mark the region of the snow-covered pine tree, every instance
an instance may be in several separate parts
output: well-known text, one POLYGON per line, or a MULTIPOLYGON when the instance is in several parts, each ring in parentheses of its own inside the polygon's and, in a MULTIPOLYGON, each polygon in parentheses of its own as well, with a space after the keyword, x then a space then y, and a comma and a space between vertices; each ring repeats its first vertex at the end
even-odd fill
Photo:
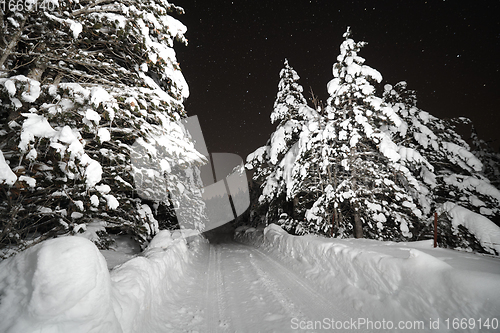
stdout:
MULTIPOLYGON (((156 202, 141 199, 134 190, 133 172, 142 172, 131 167, 130 154, 134 143, 144 146, 152 168, 161 173, 179 167, 186 169, 202 161, 203 157, 185 143, 186 133, 176 122, 186 116, 182 102, 190 93, 177 62, 173 44, 176 39, 184 43, 186 27, 170 14, 183 12, 182 8, 161 0, 144 1, 69 1, 20 1, 23 6, 2 12, 0 26, 2 30, 0 66, 1 123, 0 146, 6 161, 2 165, 3 170, 11 169, 17 178, 1 178, 0 221, 0 242, 2 246, 10 244, 25 245, 22 239, 29 235, 41 239, 59 234, 85 232, 101 246, 106 246, 108 230, 128 233, 142 243, 161 228, 176 224, 175 214, 165 194, 156 202), (155 153, 161 150, 164 157, 155 153)), ((171 182, 184 178, 202 182, 187 171, 176 173, 171 182)))
POLYGON ((322 202, 325 198, 326 191, 329 190, 328 184, 336 184, 338 167, 335 157, 336 138, 327 117, 321 116, 320 112, 313 113, 313 109, 309 109, 314 116, 305 120, 300 135, 299 140, 286 156, 286 167, 284 173, 287 198, 294 200, 294 218, 285 218, 280 220, 282 227, 296 234, 314 233, 331 234, 332 230, 332 222, 334 209, 330 202, 322 202), (324 218, 316 218, 311 215, 313 210, 324 218))
POLYGON ((298 82, 300 78, 296 71, 290 66, 287 59, 284 60, 284 68, 280 72, 280 79, 278 85, 278 92, 270 118, 272 123, 278 123, 276 129, 265 146, 259 148, 247 157, 247 168, 254 170, 253 180, 260 185, 262 190, 256 210, 266 214, 266 218, 275 222, 282 213, 293 215, 293 199, 287 201, 286 194, 286 182, 284 174, 287 163, 286 155, 297 144, 303 121, 311 116, 314 111, 307 107, 307 102, 303 95, 303 88, 298 82))
POLYGON ((306 127, 311 132, 301 135, 299 152, 293 174, 297 181, 291 196, 295 195, 294 191, 305 190, 309 187, 311 178, 321 180, 315 188, 321 187, 320 196, 306 214, 307 228, 312 231, 326 233, 331 227, 331 220, 335 215, 336 234, 342 237, 354 236, 381 239, 399 240, 411 238, 415 233, 421 213, 413 198, 419 186, 406 167, 397 162, 400 158, 396 146, 387 133, 380 129, 387 125, 399 126, 400 119, 389 106, 376 96, 373 81, 380 82, 382 78, 380 73, 364 64, 365 60, 358 55, 359 50, 364 46, 365 42, 355 42, 350 37, 351 33, 349 29, 344 35, 345 39, 340 48, 340 53, 333 67, 334 78, 328 83, 329 97, 323 122, 310 122, 306 127))
POLYGON ((278 126, 282 126, 292 120, 293 128, 298 127, 296 124, 298 120, 302 119, 300 112, 300 107, 307 104, 307 102, 303 95, 303 88, 298 82, 300 78, 296 71, 290 66, 286 58, 284 62, 284 67, 280 72, 280 79, 278 85, 278 91, 273 110, 270 117, 273 124, 279 120, 278 126))
MULTIPOLYGON (((484 174, 491 182, 496 188, 500 190, 500 152, 494 150, 489 143, 484 140, 479 138, 478 134, 474 126, 472 124, 471 128, 472 152, 483 164, 484 168, 484 174)), ((496 225, 500 225, 500 221, 498 221, 496 225)))
MULTIPOLYGON (((400 117, 402 121, 401 126, 388 128, 393 139, 399 146, 398 151, 401 157, 400 163, 404 164, 419 182, 420 188, 420 203, 427 221, 431 221, 434 212, 441 211, 443 207, 448 201, 466 208, 471 211, 485 216, 498 224, 499 218, 500 192, 493 185, 485 175, 483 164, 471 151, 470 147, 456 130, 456 124, 470 124, 470 119, 441 119, 433 116, 417 107, 416 93, 408 89, 406 82, 400 82, 393 86, 387 84, 384 88, 384 99, 400 117)), ((466 230, 455 230, 455 235, 442 235, 454 244, 442 244, 455 247, 468 248, 471 241, 471 237, 466 230)), ((446 229, 448 233, 454 232, 450 227, 446 229)), ((480 157, 484 155, 477 153, 480 157)))

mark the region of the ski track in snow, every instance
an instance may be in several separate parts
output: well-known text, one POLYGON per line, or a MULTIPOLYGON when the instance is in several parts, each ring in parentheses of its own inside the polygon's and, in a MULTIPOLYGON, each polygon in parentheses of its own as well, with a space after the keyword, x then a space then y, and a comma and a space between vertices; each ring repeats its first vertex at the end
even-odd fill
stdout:
POLYGON ((223 287, 220 254, 215 246, 210 246, 207 283, 206 290, 206 307, 207 319, 206 317, 207 332, 226 332, 228 328, 228 322, 226 318, 226 302, 225 295, 222 289, 223 287))
POLYGON ((264 253, 256 248, 252 248, 252 251, 257 253, 261 256, 262 260, 261 262, 267 264, 267 267, 264 267, 265 271, 272 272, 281 283, 288 286, 287 292, 299 302, 303 306, 305 311, 310 311, 307 314, 311 319, 328 318, 335 316, 337 320, 349 320, 352 316, 346 314, 340 307, 340 306, 329 301, 307 284, 303 279, 287 268, 264 253), (296 292, 300 290, 300 294, 296 292))
POLYGON ((206 278, 206 283, 199 283, 206 287, 206 291, 199 296, 205 298, 197 303, 205 305, 204 317, 204 328, 200 331, 213 332, 293 332, 297 331, 306 332, 316 332, 308 330, 294 330, 292 326, 292 317, 296 321, 320 321, 326 318, 333 318, 337 320, 348 320, 353 316, 347 314, 340 304, 326 298, 308 285, 307 281, 263 252, 251 246, 232 242, 234 243, 211 244, 207 253, 208 265, 199 267, 208 271, 198 276, 206 278))

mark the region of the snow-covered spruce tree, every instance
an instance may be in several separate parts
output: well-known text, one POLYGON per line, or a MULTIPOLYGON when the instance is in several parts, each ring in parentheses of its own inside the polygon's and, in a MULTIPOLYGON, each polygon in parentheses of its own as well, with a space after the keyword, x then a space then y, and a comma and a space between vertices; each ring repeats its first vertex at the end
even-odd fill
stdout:
POLYGON ((323 116, 319 113, 309 109, 314 116, 305 120, 298 141, 285 157, 284 173, 283 177, 286 185, 286 194, 288 199, 293 198, 294 206, 294 212, 293 217, 280 218, 279 223, 287 230, 296 234, 315 233, 332 234, 332 221, 335 221, 333 206, 329 207, 329 203, 320 204, 321 198, 325 199, 325 191, 329 189, 328 184, 337 184, 338 167, 334 152, 337 144, 333 130, 328 122, 328 118, 323 116), (320 206, 323 213, 323 219, 311 218, 311 210, 312 205, 320 206))
POLYGON ((334 78, 328 83, 329 97, 323 121, 310 121, 306 127, 309 133, 304 130, 299 141, 299 153, 296 157, 292 173, 295 180, 290 196, 296 195, 298 191, 307 191, 311 186, 311 179, 319 179, 318 185, 313 185, 320 195, 305 215, 307 222, 306 228, 313 232, 330 233, 333 221, 336 234, 341 237, 363 237, 392 240, 401 240, 411 238, 419 227, 418 218, 422 215, 414 201, 414 197, 418 191, 418 184, 407 168, 397 162, 400 158, 395 144, 387 133, 380 129, 387 125, 399 126, 400 119, 389 106, 376 96, 373 81, 380 82, 382 78, 380 73, 364 64, 365 60, 358 55, 359 50, 364 46, 365 42, 353 42, 349 28, 344 35, 345 39, 340 48, 340 53, 333 67, 334 78))
MULTIPOLYGON (((174 52, 173 45, 175 39, 185 43, 185 26, 169 14, 184 12, 181 8, 162 0, 144 1, 26 1, 29 6, 2 12, 0 48, 0 76, 1 114, 0 147, 6 162, 2 164, 5 172, 7 164, 17 178, 1 179, 0 206, 0 245, 25 245, 22 239, 28 235, 40 239, 60 234, 85 232, 101 246, 106 246, 108 231, 126 232, 142 243, 161 228, 176 224, 175 215, 166 195, 143 201, 134 188, 133 174, 143 172, 130 164, 130 154, 134 144, 145 147, 147 153, 141 157, 150 159, 148 167, 157 173, 168 172, 175 168, 188 168, 204 159, 186 141, 186 134, 176 122, 186 116, 182 103, 189 93, 174 52)), ((199 181, 189 172, 171 172, 170 181, 180 181, 184 178, 199 181)))
POLYGON ((287 162, 286 157, 288 152, 297 144, 303 121, 311 116, 311 111, 307 106, 307 102, 303 95, 303 88, 298 82, 300 78, 295 70, 289 64, 285 58, 284 67, 280 72, 280 79, 278 85, 278 91, 271 117, 271 123, 278 123, 276 129, 265 146, 259 148, 247 157, 247 168, 254 170, 253 180, 260 185, 262 191, 255 209, 261 215, 265 214, 267 220, 277 220, 282 213, 293 215, 294 209, 292 201, 286 199, 286 186, 284 176, 284 171, 287 162))
MULTIPOLYGON (((499 217, 500 191, 492 185, 485 175, 483 164, 472 152, 468 144, 455 129, 457 124, 470 124, 470 120, 465 118, 455 119, 439 119, 420 109, 416 105, 417 100, 415 92, 407 88, 406 82, 401 82, 393 86, 385 85, 384 99, 400 117, 402 121, 401 126, 388 128, 394 141, 400 146, 398 151, 401 157, 401 163, 405 165, 419 182, 420 190, 419 201, 427 221, 431 222, 434 212, 441 211, 447 202, 452 202, 484 216, 498 223, 499 217)), ((468 248, 473 239, 467 230, 452 230, 448 227, 443 233, 442 237, 447 239, 454 244, 442 244, 446 246, 468 248)))
MULTIPOLYGON (((496 152, 489 143, 484 140, 480 139, 473 125, 471 127, 472 153, 483 163, 485 176, 487 177, 496 188, 500 190, 500 152, 496 152)), ((498 221, 496 225, 500 225, 500 221, 498 221)))

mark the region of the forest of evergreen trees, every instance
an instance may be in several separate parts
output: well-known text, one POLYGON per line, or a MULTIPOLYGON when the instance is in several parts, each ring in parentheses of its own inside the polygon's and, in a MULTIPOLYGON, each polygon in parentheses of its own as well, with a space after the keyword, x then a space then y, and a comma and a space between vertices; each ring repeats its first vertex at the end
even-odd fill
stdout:
POLYGON ((439 213, 439 241, 441 245, 490 252, 495 250, 482 248, 476 236, 462 226, 452 226, 446 207, 457 205, 487 217, 498 225, 500 221, 500 193, 498 189, 499 155, 494 152, 472 132, 470 138, 464 138, 456 132, 457 125, 471 124, 467 118, 440 119, 417 107, 416 92, 408 89, 406 81, 384 86, 381 96, 377 95, 383 75, 365 64, 365 59, 358 55, 366 43, 354 41, 348 28, 333 68, 333 79, 326 85, 330 96, 324 106, 313 94, 314 109, 307 104, 298 76, 286 59, 280 75, 277 95, 270 121, 278 125, 266 144, 247 157, 247 168, 254 171, 252 190, 253 205, 247 217, 253 225, 276 222, 293 234, 314 233, 337 237, 360 237, 396 241, 428 239, 432 233, 433 214, 439 213))
MULTIPOLYGON (((32 11, 6 9, 0 17, 0 224, 0 247, 18 250, 58 235, 85 233, 102 249, 112 243, 111 233, 127 234, 143 245, 161 228, 178 228, 174 198, 181 198, 200 208, 199 194, 189 190, 202 188, 198 168, 208 161, 195 149, 190 137, 178 122, 187 117, 183 103, 190 93, 174 52, 174 41, 185 43, 186 27, 175 18, 183 9, 163 1, 58 1, 58 5, 32 11), (182 186, 159 187, 164 181, 182 186)), ((470 138, 462 138, 455 129, 460 124, 472 125, 467 119, 440 119, 417 107, 416 95, 405 82, 379 87, 383 77, 358 54, 366 43, 354 41, 348 29, 333 68, 333 79, 326 85, 330 96, 324 105, 314 98, 312 108, 307 102, 297 74, 286 60, 280 75, 277 97, 270 119, 277 126, 267 143, 248 156, 247 168, 253 170, 251 208, 242 220, 255 226, 277 222, 294 234, 313 233, 338 237, 361 237, 395 241, 428 238, 433 213, 440 213, 441 243, 448 246, 485 250, 469 230, 452 226, 446 209, 450 204, 459 205, 500 224, 499 157, 474 132, 470 138)), ((207 211, 192 208, 194 224, 206 218, 207 211)))

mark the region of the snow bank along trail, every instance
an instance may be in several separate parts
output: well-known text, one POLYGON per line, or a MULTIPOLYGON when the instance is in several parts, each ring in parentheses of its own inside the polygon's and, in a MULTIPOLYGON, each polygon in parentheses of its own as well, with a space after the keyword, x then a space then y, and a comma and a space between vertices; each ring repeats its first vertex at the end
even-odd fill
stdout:
POLYGON ((468 321, 459 331, 464 332, 498 332, 500 316, 500 271, 494 267, 500 264, 498 259, 443 249, 432 249, 429 242, 404 243, 384 242, 362 239, 330 239, 314 236, 292 236, 275 224, 261 230, 244 227, 237 229, 237 239, 257 247, 257 251, 265 253, 268 261, 276 259, 283 265, 292 269, 295 274, 307 278, 307 286, 311 287, 329 300, 342 305, 352 318, 364 318, 373 322, 390 321, 394 324, 394 330, 386 331, 410 331, 397 328, 400 323, 405 327, 421 327, 420 331, 454 332, 453 323, 454 319, 468 321), (481 323, 494 323, 494 325, 479 327, 481 323), (430 326, 439 320, 439 329, 430 326))
POLYGON ((192 262, 203 240, 197 235, 191 241, 178 231, 171 232, 164 230, 157 235, 143 253, 109 271, 103 256, 94 244, 85 238, 73 236, 62 237, 43 242, 13 257, 0 262, 0 333, 11 333, 48 332, 53 333, 79 333, 176 332, 175 328, 193 326, 202 319, 198 314, 182 306, 181 297, 188 297, 190 293, 192 262), (186 288, 180 291, 179 286, 186 288))
POLYGON ((291 236, 276 225, 271 225, 264 230, 239 229, 236 238, 251 245, 238 243, 231 239, 210 243, 200 236, 187 237, 179 232, 161 231, 144 252, 109 271, 102 253, 87 239, 70 236, 46 241, 0 263, 0 333, 55 332, 104 332, 108 333, 121 332, 175 333, 180 332, 317 332, 341 322, 338 331, 360 332, 369 331, 406 332, 410 329, 381 330, 359 325, 361 319, 378 325, 382 322, 423 324, 418 331, 454 332, 445 323, 447 319, 462 318, 477 320, 475 328, 459 330, 474 332, 498 331, 498 326, 478 329, 478 320, 498 320, 500 312, 500 271, 488 267, 499 261, 474 259, 471 254, 448 256, 446 251, 424 250, 425 244, 403 244, 362 240, 291 236), (440 321, 439 329, 431 329, 430 321, 440 321))

